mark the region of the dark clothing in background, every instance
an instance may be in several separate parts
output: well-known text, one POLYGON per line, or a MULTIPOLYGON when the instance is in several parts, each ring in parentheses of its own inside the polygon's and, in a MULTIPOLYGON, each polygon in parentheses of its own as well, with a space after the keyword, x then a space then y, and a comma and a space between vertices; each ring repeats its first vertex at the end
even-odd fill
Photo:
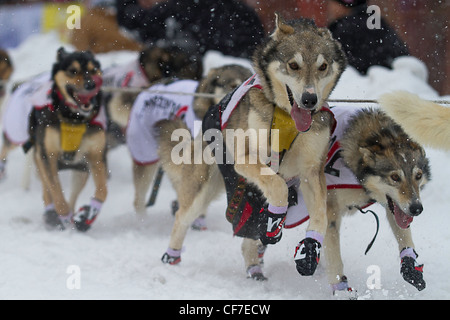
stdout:
POLYGON ((154 44, 160 39, 175 37, 192 40, 198 51, 202 55, 209 50, 217 50, 226 55, 245 58, 251 58, 255 47, 262 41, 265 36, 264 28, 256 12, 241 1, 233 0, 172 0, 164 1, 146 10, 138 6, 136 1, 130 0, 117 0, 118 23, 128 29, 137 31, 142 42, 146 44, 154 44))
POLYGON ((400 39, 396 33, 386 22, 383 18, 381 18, 380 29, 369 29, 367 26, 367 21, 372 14, 367 13, 367 5, 362 5, 355 8, 352 14, 332 22, 328 27, 336 40, 340 41, 348 59, 348 63, 355 68, 362 74, 366 74, 368 68, 373 65, 379 65, 390 68, 393 60, 400 56, 410 55, 404 42, 400 39))

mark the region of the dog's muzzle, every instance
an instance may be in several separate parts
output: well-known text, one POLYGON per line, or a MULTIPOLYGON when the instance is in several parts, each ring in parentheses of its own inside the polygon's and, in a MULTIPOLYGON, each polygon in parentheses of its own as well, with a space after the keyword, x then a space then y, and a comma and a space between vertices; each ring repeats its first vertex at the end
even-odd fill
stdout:
POLYGON ((84 85, 82 89, 78 89, 70 85, 66 85, 66 91, 71 97, 74 103, 70 103, 70 101, 66 101, 66 104, 75 112, 80 113, 83 117, 88 117, 94 108, 94 104, 92 103, 92 99, 97 96, 100 90, 103 81, 101 76, 93 76, 89 79, 86 79, 84 85))
POLYGON ((409 207, 409 212, 404 212, 396 202, 390 197, 386 196, 387 198, 388 206, 391 212, 394 216, 395 220, 397 224, 400 228, 405 229, 409 227, 412 222, 414 217, 419 215, 423 212, 423 207, 420 201, 413 202, 409 207))
POLYGON ((291 107, 291 111, 290 115, 295 122, 296 127, 299 132, 305 132, 309 130, 312 124, 312 116, 315 109, 314 108, 317 102, 317 95, 316 97, 316 101, 313 108, 307 108, 303 107, 303 95, 302 98, 302 107, 300 107, 294 99, 292 92, 286 84, 286 88, 291 107))

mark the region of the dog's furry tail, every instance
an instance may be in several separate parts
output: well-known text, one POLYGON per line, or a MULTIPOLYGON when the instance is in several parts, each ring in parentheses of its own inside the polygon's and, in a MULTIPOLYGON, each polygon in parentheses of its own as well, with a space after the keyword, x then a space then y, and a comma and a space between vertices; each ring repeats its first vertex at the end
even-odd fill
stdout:
POLYGON ((407 134, 420 144, 434 148, 446 150, 450 150, 450 108, 445 107, 430 101, 423 100, 417 95, 404 91, 397 91, 392 93, 382 95, 378 100, 382 110, 395 121, 400 124, 407 134))

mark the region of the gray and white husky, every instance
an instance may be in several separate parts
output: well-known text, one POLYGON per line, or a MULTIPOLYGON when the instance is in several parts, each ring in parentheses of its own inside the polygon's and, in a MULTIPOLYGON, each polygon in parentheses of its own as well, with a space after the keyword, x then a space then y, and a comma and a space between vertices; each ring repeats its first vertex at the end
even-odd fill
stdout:
MULTIPOLYGON (((306 236, 299 244, 297 252, 304 252, 303 256, 295 260, 297 269, 301 275, 312 275, 317 267, 322 242, 328 226, 326 210, 327 193, 324 172, 325 161, 334 120, 325 103, 346 66, 346 58, 339 42, 333 39, 328 29, 317 27, 312 21, 303 19, 287 21, 276 14, 276 27, 271 36, 254 52, 253 67, 257 73, 229 94, 218 104, 208 110, 203 120, 203 132, 216 129, 223 138, 223 144, 214 142, 216 160, 219 155, 216 150, 234 151, 234 158, 225 163, 187 163, 175 164, 171 156, 175 144, 171 139, 173 131, 179 127, 174 121, 162 124, 159 153, 161 162, 177 193, 179 205, 172 231, 169 247, 163 257, 163 262, 174 264, 179 262, 182 245, 189 226, 205 209, 211 200, 223 191, 224 180, 229 202, 227 217, 233 225, 234 233, 247 239, 253 244, 261 243, 272 244, 280 240, 290 197, 290 182, 297 179, 303 182, 299 185, 310 215, 306 236), (239 130, 246 133, 257 132, 257 143, 247 143, 240 148, 234 145, 235 139, 226 139, 239 130), (241 215, 247 216, 254 211, 261 212, 255 228, 240 228, 241 215), (250 161, 251 156, 261 150, 271 150, 271 157, 261 157, 255 162, 250 161), (247 192, 235 192, 247 188, 247 192), (278 164, 275 168, 270 163, 278 164)), ((254 257, 244 254, 247 265, 252 265, 254 257)), ((243 252, 251 252, 250 245, 244 240, 243 252)), ((255 275, 261 273, 256 269, 255 275)), ((243 139, 249 142, 248 136, 243 139)))

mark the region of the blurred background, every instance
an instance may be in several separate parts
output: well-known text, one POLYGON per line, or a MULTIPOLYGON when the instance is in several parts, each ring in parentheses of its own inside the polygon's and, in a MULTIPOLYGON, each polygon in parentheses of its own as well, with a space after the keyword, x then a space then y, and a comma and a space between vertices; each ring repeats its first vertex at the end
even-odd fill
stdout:
MULTIPOLYGON (((380 6, 382 16, 398 34, 399 38, 405 42, 411 54, 424 62, 429 69, 429 84, 442 95, 450 95, 450 83, 448 75, 450 71, 450 32, 449 28, 450 6, 450 0, 402 0, 398 1, 380 0, 370 0, 367 4, 380 6)), ((67 13, 66 9, 69 4, 78 4, 82 9, 82 14, 86 14, 87 10, 95 6, 114 6, 114 0, 104 1, 48 1, 26 0, 20 1, 0 0, 0 48, 6 49, 16 47, 31 34, 56 30, 60 33, 63 40, 70 42, 69 30, 66 26, 67 13)), ((318 26, 327 26, 330 22, 327 10, 327 0, 241 0, 245 4, 254 9, 261 21, 266 33, 270 33, 274 26, 274 12, 279 12, 287 19, 300 17, 313 18, 318 26)), ((163 1, 145 0, 140 2, 150 7, 163 1)))

